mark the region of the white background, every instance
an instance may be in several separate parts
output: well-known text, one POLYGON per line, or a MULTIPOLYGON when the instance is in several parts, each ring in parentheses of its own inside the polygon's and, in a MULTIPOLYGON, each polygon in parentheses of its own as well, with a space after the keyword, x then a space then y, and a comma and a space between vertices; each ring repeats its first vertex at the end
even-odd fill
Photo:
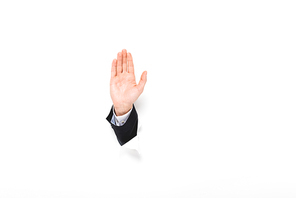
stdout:
POLYGON ((131 1, 4 1, 0 1, 0 197, 138 197, 296 197, 296 134, 296 92, 296 11, 295 1, 131 1), (135 105, 142 125, 140 140, 141 153, 123 151, 106 119, 112 104, 109 92, 109 84, 112 61, 123 48, 133 54, 137 83, 143 70, 148 70, 148 80, 144 91, 135 105))

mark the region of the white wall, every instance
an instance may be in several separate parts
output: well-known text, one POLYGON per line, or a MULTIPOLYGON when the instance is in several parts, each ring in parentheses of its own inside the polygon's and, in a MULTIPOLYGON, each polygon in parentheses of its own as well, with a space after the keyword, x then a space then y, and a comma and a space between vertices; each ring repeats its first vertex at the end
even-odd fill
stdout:
POLYGON ((13 1, 0 1, 0 197, 120 197, 237 197, 296 197, 295 144, 296 97, 295 90, 296 18, 294 1, 120 1, 13 1), (142 124, 140 140, 141 154, 134 152, 127 153, 120 147, 106 118, 112 104, 109 92, 109 82, 112 60, 122 48, 133 54, 137 81, 144 70, 148 70, 148 80, 143 94, 135 104, 142 124))

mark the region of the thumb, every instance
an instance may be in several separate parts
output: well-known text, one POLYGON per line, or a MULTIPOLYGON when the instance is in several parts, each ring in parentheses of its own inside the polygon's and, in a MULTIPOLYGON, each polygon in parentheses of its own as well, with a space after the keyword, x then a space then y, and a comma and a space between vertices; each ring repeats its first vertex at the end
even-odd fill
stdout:
POLYGON ((144 89, 145 85, 147 81, 147 71, 144 71, 141 76, 141 78, 137 86, 138 90, 142 93, 144 89))

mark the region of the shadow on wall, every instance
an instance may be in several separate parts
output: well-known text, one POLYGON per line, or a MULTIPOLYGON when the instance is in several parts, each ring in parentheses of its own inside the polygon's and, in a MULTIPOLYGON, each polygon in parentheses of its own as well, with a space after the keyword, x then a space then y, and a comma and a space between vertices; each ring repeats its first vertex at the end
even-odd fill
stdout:
POLYGON ((119 156, 121 158, 128 158, 134 160, 138 162, 141 162, 142 161, 140 153, 135 149, 132 149, 126 148, 123 146, 122 145, 119 156))
POLYGON ((134 104, 136 108, 137 111, 141 111, 141 112, 145 110, 145 106, 147 106, 147 101, 145 96, 140 96, 134 104))

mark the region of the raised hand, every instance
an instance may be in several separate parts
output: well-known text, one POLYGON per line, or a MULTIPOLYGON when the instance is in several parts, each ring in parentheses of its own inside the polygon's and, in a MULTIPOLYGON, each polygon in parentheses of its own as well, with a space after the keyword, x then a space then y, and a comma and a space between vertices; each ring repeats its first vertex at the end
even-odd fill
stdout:
POLYGON ((127 53, 126 49, 121 50, 123 51, 117 54, 117 61, 115 58, 112 63, 111 75, 110 86, 110 92, 114 107, 115 112, 117 116, 123 115, 129 111, 132 107, 134 103, 142 93, 147 80, 147 71, 144 71, 141 76, 141 78, 138 84, 136 84, 134 70, 134 66, 132 57, 131 53, 127 53))

